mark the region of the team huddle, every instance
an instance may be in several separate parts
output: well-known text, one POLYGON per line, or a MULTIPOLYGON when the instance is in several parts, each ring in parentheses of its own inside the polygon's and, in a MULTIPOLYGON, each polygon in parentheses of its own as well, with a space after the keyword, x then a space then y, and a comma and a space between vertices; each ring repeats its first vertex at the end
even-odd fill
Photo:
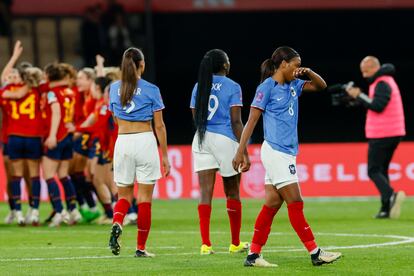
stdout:
MULTIPOLYGON (((3 134, 4 154, 9 159, 9 201, 12 218, 16 217, 18 223, 39 224, 40 170, 46 182, 53 209, 50 226, 57 226, 63 222, 74 224, 82 219, 91 221, 99 216, 93 194, 94 192, 106 211, 101 223, 111 222, 112 226, 108 244, 113 254, 118 255, 121 250, 120 240, 127 215, 135 205, 137 209, 137 236, 136 257, 155 257, 145 249, 151 226, 152 196, 155 182, 163 176, 168 176, 170 169, 167 147, 167 135, 162 113, 164 106, 159 88, 141 78, 145 68, 145 59, 141 50, 131 47, 124 52, 120 73, 105 73, 102 58, 97 58, 96 71, 86 68, 76 73, 70 65, 59 63, 49 64, 43 71, 27 64, 17 70, 13 68, 18 57, 20 45, 16 45, 15 53, 5 70, 4 83, 1 91, 3 114, 3 134), (30 188, 30 213, 27 220, 22 216, 20 183, 23 177, 30 188), (66 210, 63 209, 57 179, 65 190, 66 210), (134 184, 138 184, 138 195, 134 204, 134 184), (112 210, 111 202, 116 202, 112 210), (93 186, 86 183, 92 180, 93 186)), ((196 130, 192 146, 194 170, 198 174, 201 194, 198 210, 202 244, 200 250, 201 255, 215 254, 210 237, 210 220, 215 179, 217 170, 223 179, 231 232, 230 253, 248 252, 244 266, 273 267, 278 266, 265 260, 261 253, 270 233, 273 219, 282 205, 286 201, 290 223, 310 255, 312 264, 319 265, 333 262, 341 257, 341 253, 324 251, 317 244, 303 213, 304 206, 300 191, 296 169, 298 108, 298 99, 303 91, 319 91, 326 87, 325 81, 311 69, 302 67, 300 55, 290 47, 279 47, 262 65, 262 79, 251 106, 249 118, 244 127, 241 118, 242 92, 239 84, 227 77, 231 64, 226 53, 218 49, 207 51, 200 64, 198 80, 191 95, 190 106, 196 130), (246 146, 262 113, 264 118, 264 141, 261 152, 261 159, 266 171, 265 184, 265 203, 257 217, 251 243, 240 240, 242 205, 239 191, 241 174, 251 168, 246 146), (302 75, 310 80, 301 80, 302 75)))
POLYGON ((23 50, 21 44, 17 42, 12 56, 2 73, 1 103, 2 115, 2 135, 3 153, 7 175, 10 212, 6 219, 6 223, 12 223, 15 219, 19 225, 32 224, 39 225, 40 183, 40 171, 47 184, 53 212, 47 221, 51 227, 58 226, 62 223, 75 224, 83 220, 89 222, 99 218, 99 223, 111 223, 113 215, 112 204, 116 197, 117 190, 112 177, 112 160, 117 131, 117 127, 108 109, 108 88, 110 83, 119 78, 119 70, 103 68, 103 57, 97 57, 96 73, 93 68, 85 68, 77 72, 71 65, 62 63, 51 63, 42 70, 24 62, 14 68, 16 62, 23 50), (20 184, 23 178, 29 195, 29 208, 26 216, 22 215, 21 200, 22 193, 20 184), (63 208, 58 181, 63 186, 67 209, 63 208), (101 216, 96 204, 95 192, 105 211, 105 215, 101 216))

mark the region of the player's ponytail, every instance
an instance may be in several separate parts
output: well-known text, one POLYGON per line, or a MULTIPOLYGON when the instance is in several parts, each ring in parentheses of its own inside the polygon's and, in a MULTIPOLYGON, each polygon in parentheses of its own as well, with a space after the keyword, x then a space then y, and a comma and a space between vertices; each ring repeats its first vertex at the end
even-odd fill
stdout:
POLYGON ((212 68, 212 59, 209 55, 205 55, 202 60, 199 67, 198 78, 198 82, 196 98, 195 109, 195 115, 194 119, 196 128, 197 128, 199 140, 199 144, 201 145, 203 141, 206 129, 207 120, 208 114, 208 110, 209 100, 212 84, 213 73, 212 68))
POLYGON ((213 78, 213 74, 219 73, 221 71, 225 70, 224 65, 228 60, 226 53, 222 50, 218 49, 214 49, 207 52, 200 63, 198 75, 198 82, 196 98, 195 105, 195 111, 194 122, 197 130, 199 141, 200 147, 203 142, 206 130, 208 114, 210 95, 212 87, 213 78))
POLYGON ((271 58, 264 61, 261 66, 261 82, 263 82, 266 78, 271 77, 278 68, 283 61, 289 62, 292 59, 296 57, 300 57, 299 53, 292 48, 287 46, 281 46, 276 49, 273 53, 271 58))
POLYGON ((137 70, 139 68, 141 60, 144 60, 144 56, 141 50, 131 47, 124 52, 123 57, 121 68, 121 77, 120 100, 122 106, 126 106, 132 99, 136 88, 139 77, 137 70))
POLYGON ((275 69, 275 65, 274 65, 272 60, 270 59, 266 59, 261 65, 261 83, 266 79, 274 74, 275 69))

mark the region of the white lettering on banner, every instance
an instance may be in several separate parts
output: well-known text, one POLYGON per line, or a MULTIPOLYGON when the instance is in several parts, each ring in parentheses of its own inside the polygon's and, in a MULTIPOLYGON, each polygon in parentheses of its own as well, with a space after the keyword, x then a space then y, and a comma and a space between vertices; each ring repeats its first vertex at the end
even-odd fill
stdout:
POLYGON ((182 197, 183 189, 183 180, 182 176, 178 170, 175 168, 182 168, 183 164, 182 152, 178 149, 169 149, 168 152, 171 164, 170 175, 166 181, 166 189, 167 197, 169 198, 176 199, 182 197))
POLYGON ((367 164, 365 163, 363 164, 359 164, 358 167, 358 179, 361 181, 369 181, 369 179, 367 171, 367 164))
POLYGON ((397 163, 390 163, 389 170, 393 170, 396 172, 391 173, 390 171, 389 176, 390 181, 396 181, 401 179, 402 178, 401 169, 401 165, 397 163))
POLYGON ((332 165, 330 164, 315 164, 313 169, 314 173, 314 180, 317 182, 328 182, 332 181, 331 171, 332 167, 332 165))
POLYGON ((407 177, 411 180, 414 180, 414 163, 411 163, 407 165, 406 169, 406 173, 407 177))
POLYGON ((337 167, 337 177, 338 181, 345 182, 350 182, 355 180, 355 176, 352 174, 346 174, 345 172, 345 168, 344 164, 338 164, 337 167))
POLYGON ((297 164, 297 171, 298 177, 300 182, 305 182, 309 180, 310 176, 309 177, 308 167, 306 165, 302 164, 297 164))

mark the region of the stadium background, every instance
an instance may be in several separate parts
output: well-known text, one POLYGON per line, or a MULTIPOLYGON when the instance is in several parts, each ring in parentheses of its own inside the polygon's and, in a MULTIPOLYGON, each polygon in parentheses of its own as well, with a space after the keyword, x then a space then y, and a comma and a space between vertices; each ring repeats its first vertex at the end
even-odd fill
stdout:
MULTIPOLYGON (((191 90, 196 80, 199 61, 208 48, 221 48, 229 54, 232 66, 230 77, 239 82, 243 88, 245 108, 242 118, 246 121, 250 104, 259 80, 259 65, 277 46, 288 45, 298 50, 302 57, 303 65, 313 68, 325 78, 329 85, 346 82, 352 80, 365 89, 366 85, 359 72, 359 61, 368 54, 378 56, 381 62, 392 62, 397 68, 397 81, 401 89, 406 113, 407 135, 391 166, 392 178, 398 187, 406 190, 409 195, 414 195, 414 142, 413 110, 410 106, 414 99, 411 74, 414 63, 413 45, 409 30, 413 29, 414 1, 295 1, 188 0, 174 1, 161 0, 147 1, 119 1, 127 11, 133 44, 144 49, 147 57, 147 71, 143 78, 156 82, 161 89, 166 106, 165 119, 168 131, 169 145, 181 145, 170 148, 173 170, 171 177, 161 182, 156 195, 161 198, 197 197, 197 180, 191 172, 191 156, 189 147, 193 134, 191 115, 188 107, 191 90)), ((366 145, 361 143, 364 139, 365 110, 360 108, 333 107, 327 92, 302 95, 300 104, 299 135, 302 144, 298 165, 304 196, 353 196, 376 195, 376 191, 364 173, 366 154, 366 145)), ((59 60, 82 66, 82 55, 79 30, 86 7, 99 1, 69 1, 63 5, 59 2, 20 0, 15 0, 12 7, 11 34, 0 38, 0 64, 5 64, 11 52, 14 41, 20 38, 25 48, 23 59, 42 66, 53 60, 59 60)), ((257 146, 251 146, 253 165, 251 172, 243 176, 243 197, 261 197, 262 189, 263 169, 257 156, 257 146)), ((252 143, 262 142, 262 131, 260 127, 255 132, 252 143)), ((0 185, 0 200, 4 199, 4 185, 0 185)), ((216 193, 222 196, 221 185, 217 185, 216 193)), ((1 168, 0 177, 4 184, 4 172, 1 168)))

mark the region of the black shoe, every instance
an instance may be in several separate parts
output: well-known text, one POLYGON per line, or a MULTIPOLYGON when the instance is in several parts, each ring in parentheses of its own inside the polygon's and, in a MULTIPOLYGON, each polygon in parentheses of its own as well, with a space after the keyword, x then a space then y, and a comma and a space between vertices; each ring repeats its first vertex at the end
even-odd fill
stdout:
POLYGON ((343 255, 339 252, 328 252, 321 249, 319 249, 317 253, 311 255, 311 261, 314 266, 320 266, 324 264, 328 264, 332 263, 340 258, 343 255))
POLYGON ((47 224, 51 222, 52 222, 52 220, 56 213, 55 211, 52 211, 48 218, 43 222, 46 224, 47 224))
POLYGON ((255 253, 248 255, 244 263, 244 266, 249 267, 277 267, 277 265, 276 264, 272 264, 263 259, 264 258, 260 255, 255 253))
POLYGON ((145 250, 136 250, 135 257, 143 257, 150 258, 155 257, 155 254, 150 253, 145 250))
POLYGON ((373 218, 380 219, 385 219, 390 218, 390 216, 389 212, 380 210, 376 216, 373 218))
POLYGON ((116 223, 112 226, 112 228, 109 242, 109 246, 111 250, 114 255, 119 255, 121 246, 120 245, 120 237, 122 233, 122 229, 120 225, 116 223))
POLYGON ((379 219, 386 219, 390 217, 390 211, 391 197, 389 200, 385 201, 382 200, 381 203, 381 207, 379 211, 374 217, 374 218, 379 219))

